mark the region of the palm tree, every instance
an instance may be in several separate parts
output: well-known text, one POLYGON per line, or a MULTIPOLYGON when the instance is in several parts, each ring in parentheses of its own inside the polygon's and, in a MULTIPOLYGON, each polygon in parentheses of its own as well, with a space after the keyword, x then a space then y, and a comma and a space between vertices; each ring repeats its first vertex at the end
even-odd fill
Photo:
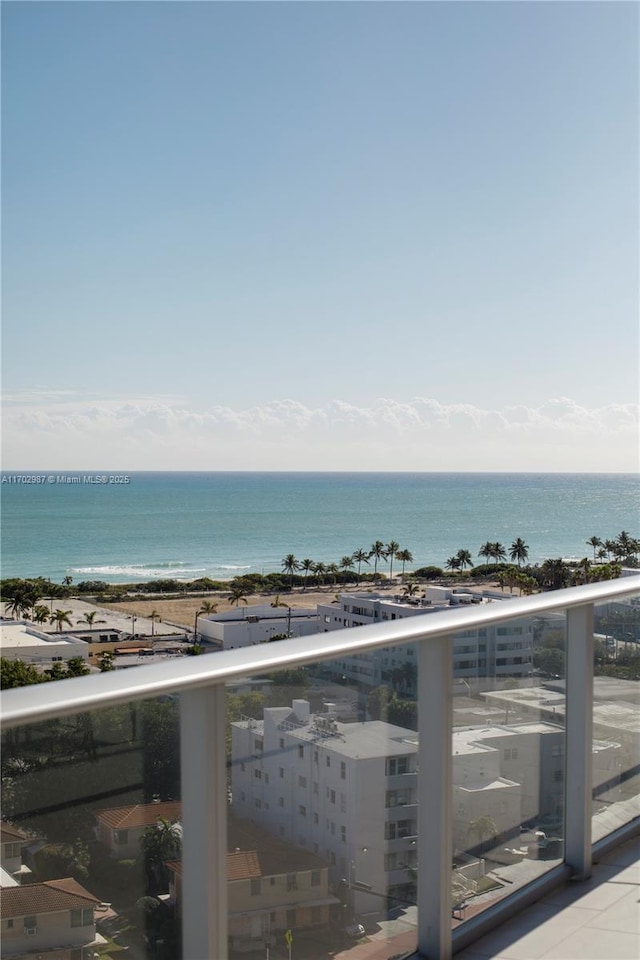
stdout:
POLYGON ((414 581, 410 581, 403 587, 403 595, 407 597, 412 597, 417 593, 419 588, 418 584, 414 581))
POLYGON ((56 623, 56 630, 61 633, 63 624, 68 624, 71 628, 72 624, 70 617, 73 611, 67 610, 56 609, 49 617, 50 623, 56 623))
POLYGON ((289 574, 291 578, 290 583, 290 589, 293 590, 293 578, 295 571, 299 569, 300 565, 293 554, 288 554, 281 562, 284 572, 289 574))
POLYGON ((389 580, 392 581, 393 577, 392 569, 393 567, 393 560, 396 559, 397 553, 400 548, 399 543, 393 540, 386 545, 385 550, 386 555, 389 560, 389 580))
POLYGON ((100 623, 106 623, 106 620, 96 620, 97 614, 98 616, 98 611, 88 611, 82 619, 78 621, 78 624, 85 623, 91 628, 95 622, 100 623))
POLYGON ((48 608, 44 605, 39 604, 34 607, 33 612, 33 618, 34 622, 39 623, 45 623, 49 618, 50 612, 48 608))
POLYGON ((587 545, 592 546, 594 553, 594 563, 596 559, 596 552, 597 548, 602 547, 603 542, 597 535, 593 535, 586 541, 587 545))
POLYGON ((309 572, 314 570, 314 562, 308 558, 304 558, 300 563, 298 568, 304 571, 305 577, 304 575, 303 592, 306 592, 307 579, 309 572))
MULTIPOLYGON (((155 621, 161 621, 161 616, 155 609, 148 615, 148 619, 152 621, 152 638, 155 633, 155 621)), ((206 611, 203 609, 202 612, 217 612, 217 604, 208 604, 208 606, 214 606, 216 610, 208 610, 206 611)), ((203 603, 203 607, 206 605, 203 603)))
POLYGON ((68 575, 63 578, 62 584, 65 586, 70 586, 73 582, 73 578, 68 575))
POLYGON ((401 576, 402 582, 404 582, 405 574, 405 563, 412 563, 414 558, 411 552, 407 549, 404 549, 397 552, 396 557, 398 560, 402 562, 402 571, 401 576))
POLYGON ((517 561, 518 565, 519 566, 527 560, 529 551, 528 545, 524 542, 522 538, 519 537, 513 541, 510 548, 509 556, 512 561, 517 561))
POLYGON ((500 542, 496 542, 491 545, 492 547, 491 556, 495 559, 496 563, 507 560, 507 555, 504 546, 500 542))
POLYGON ((478 552, 478 557, 484 557, 487 561, 493 554, 493 545, 490 541, 486 541, 481 547, 478 552))
POLYGON ((370 555, 364 549, 360 548, 353 552, 353 559, 358 565, 358 585, 361 580, 361 564, 365 563, 369 566, 369 559, 370 555))
POLYGON ((340 566, 345 573, 352 569, 354 565, 353 559, 350 555, 346 555, 341 558, 340 566))
POLYGON ((326 565, 322 562, 316 562, 313 566, 313 572, 316 578, 318 585, 324 577, 326 573, 326 565))
POLYGON ((449 570, 453 572, 458 570, 460 567, 460 561, 458 556, 452 556, 447 559, 445 565, 445 569, 449 570))
POLYGON ((213 603, 206 600, 196 612, 194 624, 194 645, 197 641, 197 623, 200 615, 205 614, 209 615, 217 612, 218 607, 217 603, 213 603))
POLYGON ((619 551, 619 556, 623 560, 633 555, 637 552, 637 541, 634 540, 627 531, 622 530, 615 540, 619 551))
POLYGON ((238 607, 241 602, 247 605, 247 597, 242 587, 238 585, 231 587, 231 593, 228 598, 227 598, 231 605, 238 607))
POLYGON ((326 569, 328 574, 332 575, 333 579, 333 585, 335 586, 337 579, 337 575, 339 572, 339 568, 337 564, 332 562, 332 563, 328 564, 326 569))
POLYGON ((166 878, 165 862, 180 858, 182 846, 182 826, 179 822, 171 823, 163 818, 159 818, 157 824, 146 828, 140 839, 140 846, 149 879, 160 889, 164 889, 166 878))
POLYGON ((379 560, 385 556, 385 546, 383 542, 377 539, 371 547, 370 556, 374 556, 374 578, 377 582, 377 567, 379 560))
POLYGON ((555 590, 566 586, 570 576, 567 566, 561 558, 556 559, 546 559, 543 563, 540 569, 543 585, 555 590))
POLYGON ((456 556, 459 562, 459 568, 463 570, 467 567, 473 567, 473 563, 470 551, 466 549, 461 549, 457 552, 456 556))

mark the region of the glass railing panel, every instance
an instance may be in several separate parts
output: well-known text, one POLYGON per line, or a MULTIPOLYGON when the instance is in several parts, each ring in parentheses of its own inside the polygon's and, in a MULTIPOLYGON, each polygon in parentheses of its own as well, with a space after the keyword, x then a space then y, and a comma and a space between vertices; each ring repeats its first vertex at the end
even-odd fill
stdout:
POLYGON ((296 671, 282 671, 227 687, 230 802, 228 840, 229 898, 229 952, 273 949, 273 955, 285 956, 290 943, 293 956, 345 956, 367 939, 377 941, 392 956, 414 951, 417 943, 417 725, 415 649, 405 647, 315 664, 296 671))
POLYGON ((166 862, 181 857, 179 723, 177 699, 167 697, 67 716, 6 731, 2 738, 3 862, 3 954, 56 953, 56 948, 72 948, 85 956, 118 957, 127 947, 131 955, 172 960, 180 956, 180 924, 172 891, 172 874, 166 862), (22 917, 17 884, 33 884, 29 918, 22 917), (11 917, 11 900, 16 899, 15 916, 11 917), (5 832, 12 842, 5 846, 5 832))
POLYGON ((453 855, 452 896, 454 926, 486 909, 563 860, 563 834, 565 726, 565 617, 561 613, 543 617, 514 619, 495 625, 471 629, 455 636, 453 644, 453 855))
POLYGON ((640 596, 595 606, 594 615, 593 751, 592 755, 593 787, 592 837, 597 841, 640 815, 640 729, 638 721, 640 714, 640 596))

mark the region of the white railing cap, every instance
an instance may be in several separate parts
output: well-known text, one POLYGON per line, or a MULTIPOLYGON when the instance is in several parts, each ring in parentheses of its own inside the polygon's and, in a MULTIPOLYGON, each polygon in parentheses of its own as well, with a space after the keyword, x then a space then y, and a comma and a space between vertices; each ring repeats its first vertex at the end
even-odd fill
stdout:
POLYGON ((452 636, 461 631, 543 614, 550 611, 622 599, 640 593, 640 577, 633 576, 524 597, 513 598, 488 604, 456 607, 440 612, 413 616, 402 619, 255 645, 233 650, 77 678, 46 683, 5 691, 2 696, 1 724, 3 729, 89 710, 125 704, 133 700, 178 693, 248 677, 393 645, 410 643, 438 636, 452 636))

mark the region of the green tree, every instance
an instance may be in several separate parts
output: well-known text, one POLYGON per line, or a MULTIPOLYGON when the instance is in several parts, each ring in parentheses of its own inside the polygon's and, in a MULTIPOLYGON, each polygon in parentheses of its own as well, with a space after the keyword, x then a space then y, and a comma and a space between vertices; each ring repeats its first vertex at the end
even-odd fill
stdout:
POLYGON ((492 545, 491 557, 495 560, 496 563, 506 560, 507 556, 504 546, 499 542, 495 541, 492 545))
POLYGON ((459 562, 459 569, 463 570, 467 567, 473 567, 473 563, 470 551, 466 549, 458 549, 456 556, 459 562))
POLYGON ((14 660, 2 657, 0 660, 0 689, 10 689, 40 683, 49 679, 48 677, 43 675, 33 666, 18 660, 14 660))
POLYGON ((415 596, 419 589, 419 585, 414 581, 410 581, 405 584, 403 591, 403 595, 406 597, 411 597, 415 596))
POLYGON ((516 561, 519 566, 527 560, 529 552, 529 546, 519 537, 512 542, 509 553, 509 556, 512 561, 516 561))
POLYGON ((145 829, 140 839, 141 855, 148 879, 150 889, 154 889, 158 892, 164 892, 168 887, 168 881, 165 862, 180 858, 182 847, 182 825, 178 822, 172 822, 164 818, 160 817, 155 825, 151 825, 145 829))
POLYGON ((78 624, 82 623, 86 623, 89 627, 93 627, 93 623, 105 623, 106 621, 102 619, 96 619, 99 611, 90 611, 85 613, 84 617, 78 621, 78 624))
POLYGON ((55 623, 57 631, 61 632, 64 624, 68 624, 69 627, 72 627, 72 622, 70 618, 72 613, 72 610, 65 610, 57 609, 49 616, 50 623, 55 623))
POLYGON ((287 554, 281 563, 284 572, 290 575, 290 590, 293 590, 293 582, 294 574, 301 566, 293 554, 287 554))
POLYGON ((227 598, 231 605, 238 607, 240 603, 247 605, 247 597, 242 587, 237 585, 232 588, 230 595, 227 598))
POLYGON ((560 589, 566 586, 571 576, 570 570, 561 558, 555 559, 546 559, 540 567, 540 572, 542 585, 551 589, 560 589))
POLYGON ((198 620, 201 615, 209 615, 217 612, 218 607, 217 603, 213 603, 205 600, 195 614, 194 629, 194 644, 196 643, 198 638, 197 627, 198 620))
POLYGON ((482 557, 488 560, 493 556, 493 545, 490 541, 486 541, 479 549, 478 554, 479 557, 482 557))
POLYGON ((389 705, 394 696, 393 690, 389 686, 383 685, 373 689, 369 694, 367 700, 367 711, 371 719, 388 721, 388 717, 389 705))
POLYGON ((405 567, 406 563, 412 563, 414 558, 412 553, 408 549, 404 549, 398 551, 396 555, 397 559, 402 563, 402 569, 401 578, 404 583, 405 576, 405 567))
POLYGON ((306 592, 307 582, 308 577, 309 573, 313 571, 314 567, 314 563, 310 558, 306 558, 301 561, 298 568, 304 572, 303 592, 306 592))
POLYGON ((114 663, 115 657, 113 653, 109 651, 105 651, 97 656, 97 660, 99 668, 101 672, 109 672, 115 670, 115 666, 114 663))
POLYGON ((369 559, 370 555, 364 549, 360 548, 353 552, 352 559, 353 557, 354 562, 358 564, 358 584, 361 580, 361 566, 363 562, 369 565, 369 559))
POLYGON ((313 571, 316 581, 318 585, 322 583, 327 570, 326 566, 323 562, 319 561, 314 563, 313 567, 313 571))
POLYGON ((389 579, 392 583, 393 577, 393 562, 397 557, 397 553, 400 548, 400 544, 392 539, 385 547, 385 554, 389 562, 389 579))
POLYGON ((445 563, 445 569, 455 572, 459 570, 460 566, 460 561, 457 555, 448 558, 445 563))
POLYGON ((377 539, 371 547, 370 556, 374 558, 374 578, 377 583, 377 569, 379 561, 385 556, 385 546, 383 542, 377 539))
POLYGON ((345 573, 349 571, 353 568, 354 564, 353 557, 346 555, 341 558, 340 567, 345 573))
POLYGON ((50 613, 49 609, 45 605, 37 604, 33 609, 33 617, 34 622, 39 623, 45 623, 48 621, 50 613))
POLYGON ((66 664, 66 675, 68 678, 88 675, 91 671, 86 662, 82 657, 73 657, 68 660, 66 664))
POLYGON ((587 545, 592 546, 594 554, 593 559, 595 563, 596 560, 596 550, 601 547, 603 542, 597 535, 593 535, 586 541, 587 545))
POLYGON ((337 580, 337 576, 339 572, 339 566, 333 562, 327 565, 327 573, 333 577, 333 585, 335 586, 337 580))

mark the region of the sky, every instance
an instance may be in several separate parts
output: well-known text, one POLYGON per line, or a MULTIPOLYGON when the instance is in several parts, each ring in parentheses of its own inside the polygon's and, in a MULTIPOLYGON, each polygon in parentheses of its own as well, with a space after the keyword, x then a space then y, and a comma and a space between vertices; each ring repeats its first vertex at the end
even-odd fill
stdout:
POLYGON ((8 2, 2 3, 3 469, 368 470, 468 470, 629 472, 637 470, 639 382, 638 7, 635 3, 339 2, 291 2, 8 2))

